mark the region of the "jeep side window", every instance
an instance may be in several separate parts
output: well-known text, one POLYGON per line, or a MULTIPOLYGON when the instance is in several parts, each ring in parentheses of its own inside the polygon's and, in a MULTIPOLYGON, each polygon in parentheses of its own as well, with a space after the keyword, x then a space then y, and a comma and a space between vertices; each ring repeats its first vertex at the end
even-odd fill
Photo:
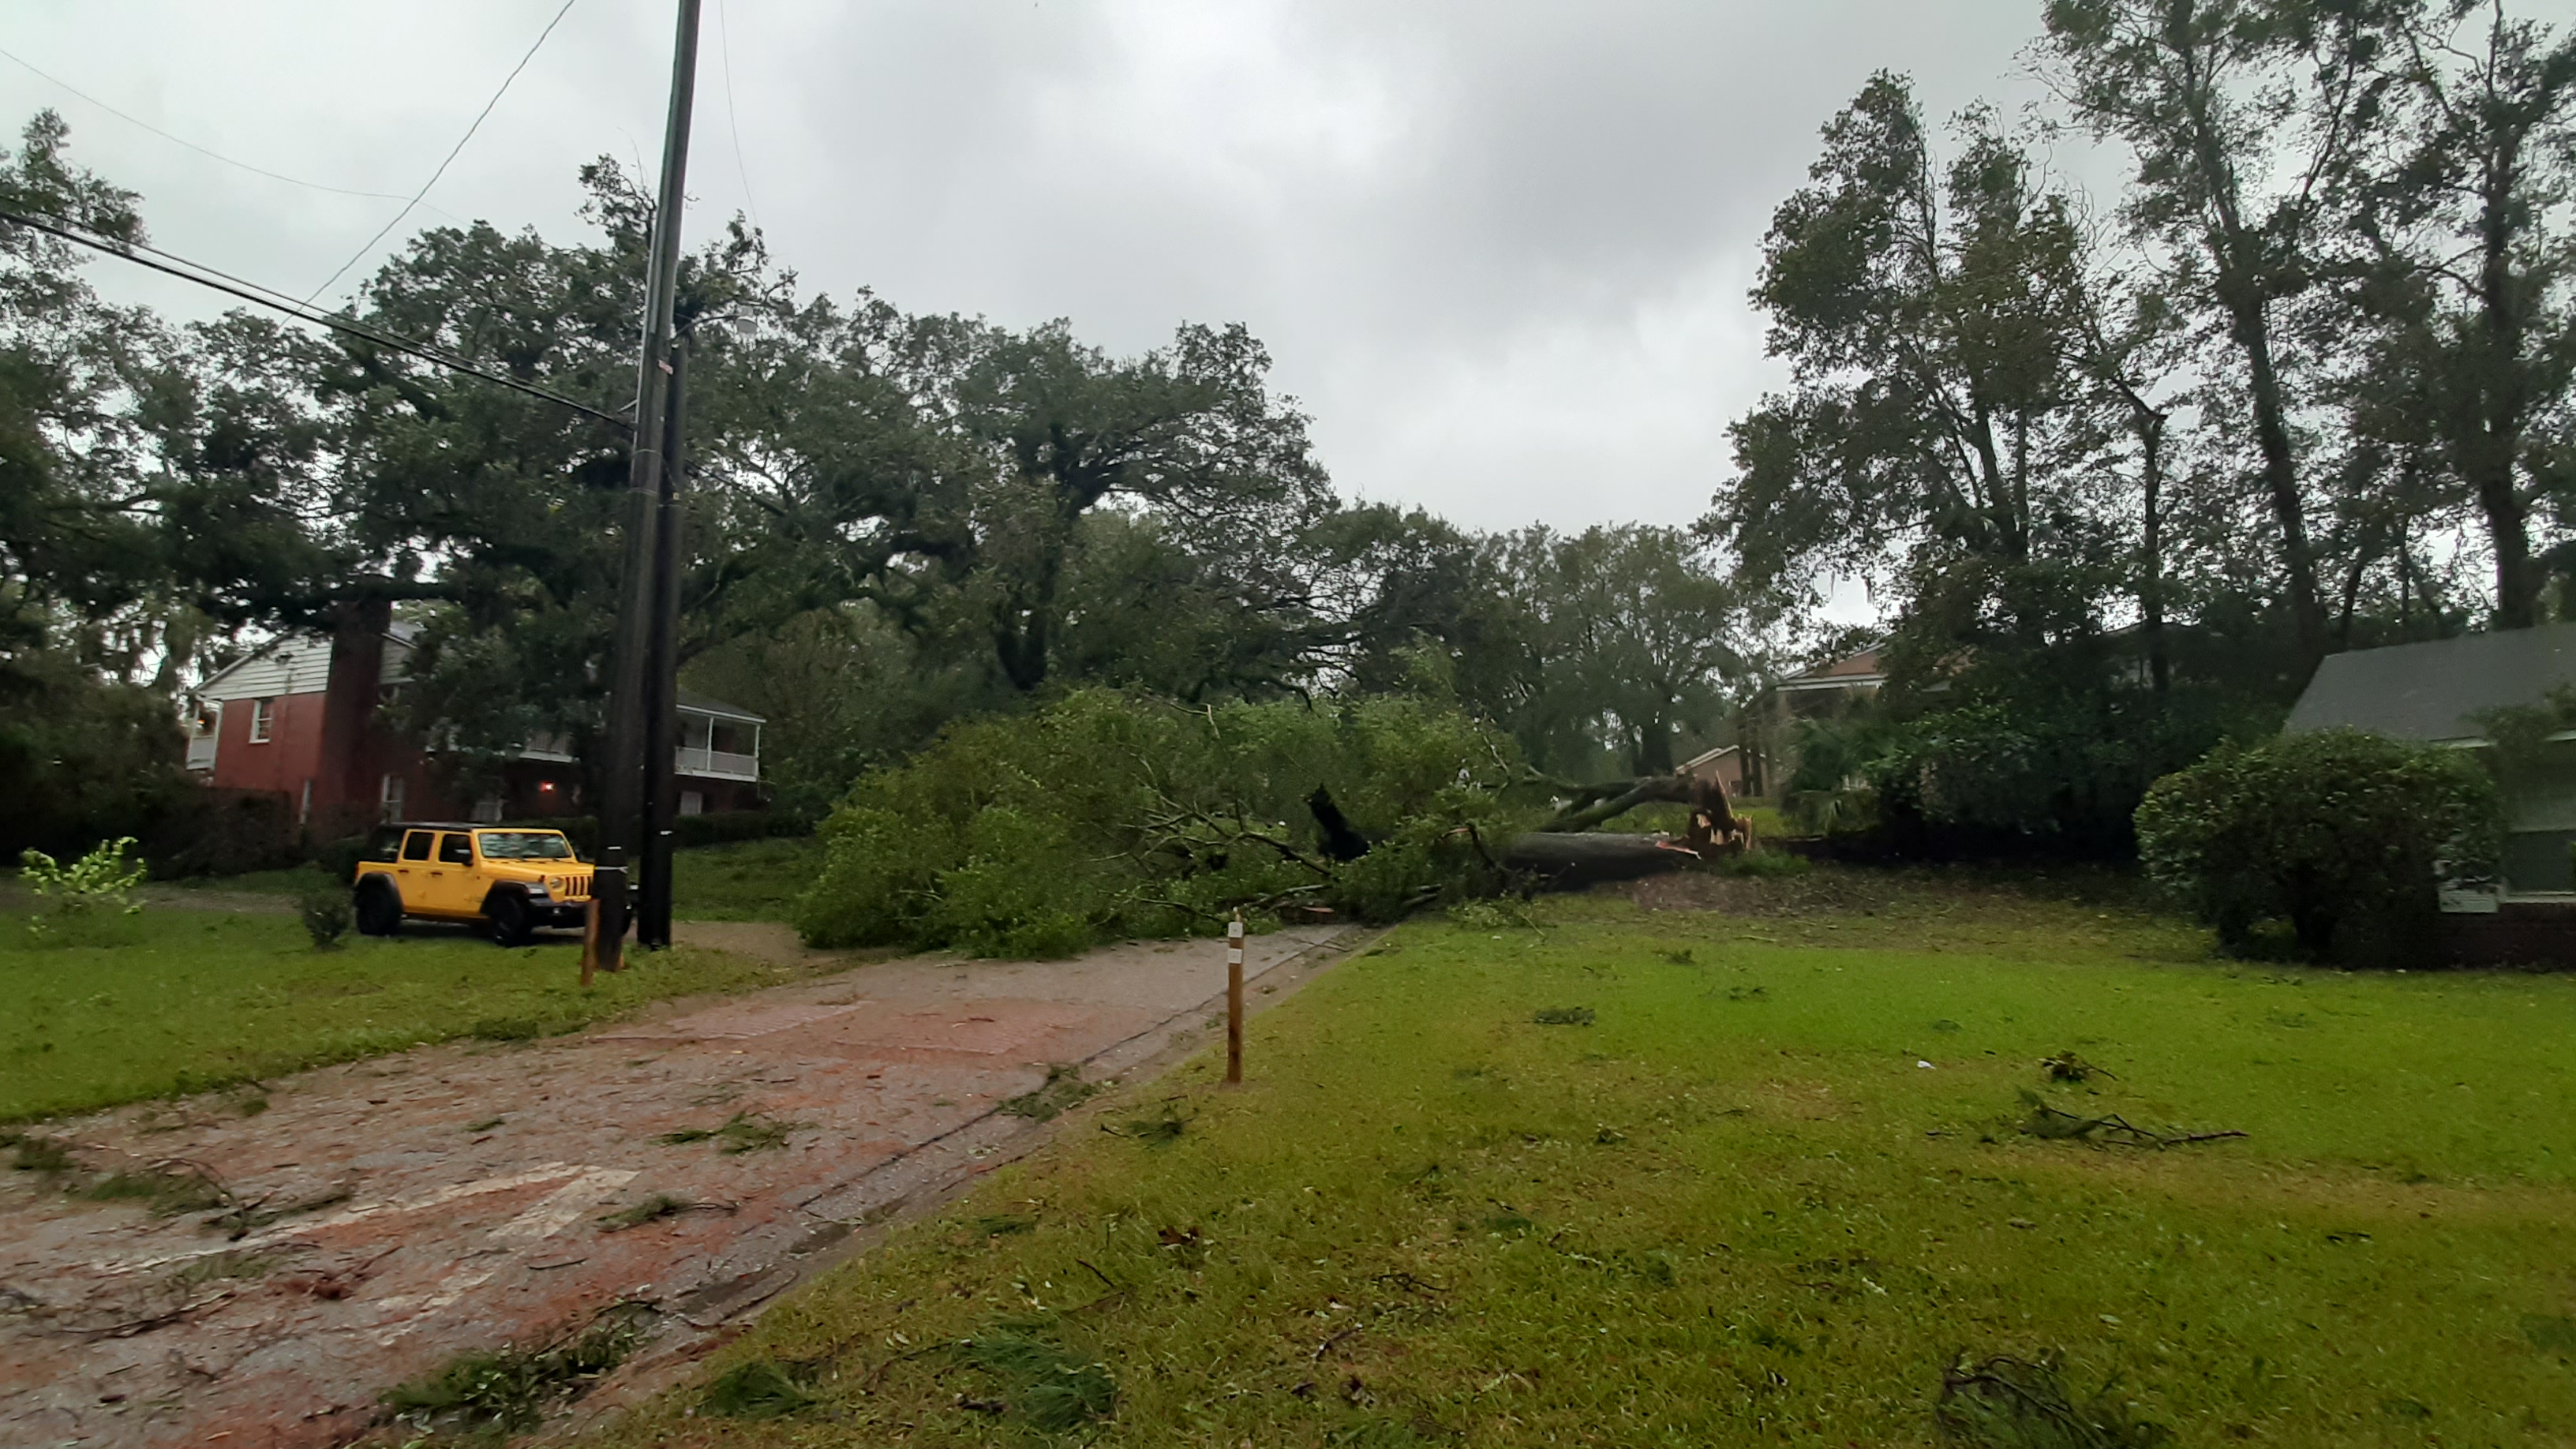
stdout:
POLYGON ((395 861, 404 834, 401 830, 380 828, 373 833, 366 846, 363 858, 371 862, 389 863, 395 861))
POLYGON ((406 861, 426 861, 430 858, 433 839, 432 833, 423 831, 409 832, 405 840, 401 858, 406 861))
POLYGON ((470 838, 463 834, 449 833, 440 838, 439 857, 440 863, 469 866, 473 863, 470 838))

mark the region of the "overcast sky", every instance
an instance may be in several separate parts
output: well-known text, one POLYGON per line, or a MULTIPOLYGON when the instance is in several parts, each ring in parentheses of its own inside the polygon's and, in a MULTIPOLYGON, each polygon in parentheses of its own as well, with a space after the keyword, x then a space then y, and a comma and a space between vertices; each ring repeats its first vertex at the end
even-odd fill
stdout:
MULTIPOLYGON (((1723 429, 1775 377, 1746 297, 1770 208, 1801 180, 1821 123, 1879 67, 1909 71, 1936 117, 1983 95, 2012 111, 2035 97, 2017 54, 2037 28, 2038 0, 1673 0, 1669 3, 1334 0, 915 0, 905 5, 706 0, 690 193, 692 240, 743 209, 812 290, 874 289, 908 311, 961 311, 1016 325, 1067 316, 1081 335, 1120 352, 1153 347, 1183 321, 1244 321, 1273 351, 1277 385, 1301 398, 1343 496, 1423 505, 1472 526, 1690 520, 1728 467, 1723 429)), ((222 157, 329 187, 407 196, 428 179, 561 0, 414 5, 6 0, 0 96, 11 122, 51 105, 72 124, 75 157, 144 194, 149 231, 163 248, 301 295, 319 286, 402 206, 273 180, 202 155, 65 91, 63 85, 222 157)), ((412 217, 327 294, 337 301, 411 230, 466 217, 575 237, 578 165, 601 153, 658 165, 673 8, 659 0, 579 0, 412 217)), ((91 270, 102 290, 198 316, 221 304, 102 261, 91 270)))

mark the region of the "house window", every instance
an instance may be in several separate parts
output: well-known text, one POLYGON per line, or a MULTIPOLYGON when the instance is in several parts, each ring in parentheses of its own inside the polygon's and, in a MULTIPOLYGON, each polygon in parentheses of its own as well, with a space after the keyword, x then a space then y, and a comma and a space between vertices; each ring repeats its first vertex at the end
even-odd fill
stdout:
POLYGON ((269 743, 272 737, 277 703, 276 698, 262 698, 254 701, 248 736, 249 743, 269 743))
POLYGON ((682 816, 697 816, 704 813, 706 799, 701 791, 680 791, 678 803, 678 814, 682 816))
POLYGON ((497 824, 504 818, 504 800, 499 794, 488 794, 479 798, 472 810, 471 818, 477 822, 497 824))
POLYGON ((407 785, 404 777, 399 774, 389 773, 382 776, 380 784, 380 820, 390 822, 400 820, 404 812, 407 785))

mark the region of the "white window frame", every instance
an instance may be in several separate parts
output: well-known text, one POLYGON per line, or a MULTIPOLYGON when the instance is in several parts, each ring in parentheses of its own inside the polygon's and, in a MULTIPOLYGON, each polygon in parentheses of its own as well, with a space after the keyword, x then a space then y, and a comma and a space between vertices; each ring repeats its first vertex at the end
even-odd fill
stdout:
POLYGON ((252 713, 247 732, 248 743, 259 744, 272 742, 278 699, 274 697, 265 697, 252 700, 252 713))
POLYGON ((407 792, 407 782, 404 776, 398 773, 388 773, 382 776, 380 783, 380 819, 385 822, 393 822, 402 818, 407 792))

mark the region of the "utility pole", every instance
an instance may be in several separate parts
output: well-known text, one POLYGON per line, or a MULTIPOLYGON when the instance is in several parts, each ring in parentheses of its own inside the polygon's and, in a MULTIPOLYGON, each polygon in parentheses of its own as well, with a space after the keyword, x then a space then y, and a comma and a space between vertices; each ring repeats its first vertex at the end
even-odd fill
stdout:
POLYGON ((677 811, 675 752, 677 745, 677 648, 680 583, 685 557, 680 500, 686 474, 684 447, 688 341, 676 338, 670 359, 661 477, 658 491, 651 647, 648 654, 644 746, 644 839, 636 938, 639 945, 659 949, 671 945, 674 834, 677 811))
POLYGON ((622 940, 630 921, 629 865, 642 838, 646 723, 654 700, 647 678, 653 628, 663 463, 665 407, 700 11, 700 0, 679 0, 664 155, 652 231, 628 493, 619 614, 613 647, 607 743, 600 815, 602 844, 594 882, 601 964, 614 971, 622 965, 622 940))

